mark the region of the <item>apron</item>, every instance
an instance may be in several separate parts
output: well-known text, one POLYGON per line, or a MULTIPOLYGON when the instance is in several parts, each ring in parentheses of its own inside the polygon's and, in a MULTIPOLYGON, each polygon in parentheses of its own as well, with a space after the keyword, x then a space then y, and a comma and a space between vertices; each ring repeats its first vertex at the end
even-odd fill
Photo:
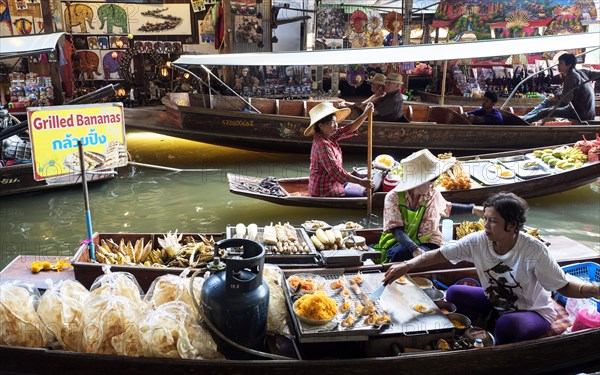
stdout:
MULTIPOLYGON (((406 196, 405 192, 398 192, 398 203, 402 218, 404 222, 404 231, 412 241, 419 245, 425 243, 430 238, 432 234, 427 234, 417 238, 419 227, 424 215, 425 210, 429 200, 425 200, 416 210, 409 209, 406 202, 406 196)), ((393 234, 394 233, 382 233, 379 242, 374 247, 375 249, 382 250, 387 250, 396 245, 397 241, 393 234)))

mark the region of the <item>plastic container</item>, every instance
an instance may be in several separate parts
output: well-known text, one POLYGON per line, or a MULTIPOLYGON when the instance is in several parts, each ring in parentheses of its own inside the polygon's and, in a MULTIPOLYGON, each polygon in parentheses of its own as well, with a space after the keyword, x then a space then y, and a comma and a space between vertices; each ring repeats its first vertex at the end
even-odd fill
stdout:
MULTIPOLYGON (((590 262, 583 262, 561 267, 567 274, 575 276, 587 281, 596 282, 600 282, 600 265, 596 263, 590 262)), ((567 301, 567 298, 556 292, 555 295, 555 299, 563 305, 565 305, 567 301)), ((589 298, 589 300, 596 304, 597 311, 600 311, 600 300, 593 298, 589 298)))
POLYGON ((446 243, 452 241, 453 237, 453 221, 450 219, 444 219, 442 222, 442 241, 446 243))
MULTIPOLYGON (((372 178, 374 186, 374 190, 375 192, 379 191, 382 185, 383 178, 382 171, 374 168, 373 167, 371 171, 372 173, 372 178)), ((355 175, 356 175, 361 178, 366 178, 368 173, 368 169, 365 167, 355 167, 354 170, 355 175)))
POLYGON ((591 328, 595 328, 600 327, 600 313, 591 309, 584 309, 579 310, 571 328, 571 332, 575 332, 581 330, 591 328))
POLYGON ((383 181, 382 190, 384 192, 388 192, 392 190, 397 186, 399 182, 401 177, 395 174, 387 174, 383 181))

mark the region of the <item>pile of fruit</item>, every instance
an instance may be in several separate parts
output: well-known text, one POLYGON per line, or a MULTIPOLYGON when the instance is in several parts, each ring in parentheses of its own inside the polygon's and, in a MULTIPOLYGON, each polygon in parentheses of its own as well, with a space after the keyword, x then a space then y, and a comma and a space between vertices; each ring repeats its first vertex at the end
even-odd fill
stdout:
POLYGON ((565 170, 580 167, 586 162, 588 161, 588 157, 584 151, 578 147, 563 146, 553 149, 536 150, 532 153, 550 166, 565 170))

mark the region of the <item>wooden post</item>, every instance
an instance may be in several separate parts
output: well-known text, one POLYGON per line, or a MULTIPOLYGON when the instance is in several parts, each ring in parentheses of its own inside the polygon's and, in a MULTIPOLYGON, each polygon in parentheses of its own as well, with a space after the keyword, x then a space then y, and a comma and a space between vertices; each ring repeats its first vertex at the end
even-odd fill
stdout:
MULTIPOLYGON (((57 105, 63 104, 65 100, 63 95, 62 82, 60 74, 60 67, 58 61, 54 62, 49 62, 49 65, 51 80, 54 90, 54 104, 57 105)), ((54 22, 50 8, 50 0, 41 0, 41 4, 40 2, 42 12, 44 25, 44 33, 48 33, 47 34, 55 32, 54 26, 54 22)), ((56 57, 58 54, 56 51, 56 57)))
POLYGON ((440 106, 444 107, 444 98, 446 86, 447 68, 447 60, 444 60, 443 69, 443 73, 441 91, 440 102, 440 106))
MULTIPOLYGON (((370 111, 368 119, 368 136, 367 167, 367 178, 370 180, 372 177, 372 144, 373 112, 370 111)), ((371 188, 367 188, 367 214, 369 218, 369 222, 372 214, 372 196, 373 192, 371 188)))

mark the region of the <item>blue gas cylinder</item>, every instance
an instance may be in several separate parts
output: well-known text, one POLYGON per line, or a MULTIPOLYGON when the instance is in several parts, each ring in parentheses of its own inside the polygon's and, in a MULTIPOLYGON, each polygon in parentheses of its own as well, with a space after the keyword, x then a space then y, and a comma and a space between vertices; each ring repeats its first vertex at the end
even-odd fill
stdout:
MULTIPOLYGON (((263 280, 262 274, 264 263, 265 251, 262 245, 254 241, 243 239, 226 239, 215 243, 215 256, 219 249, 239 247, 243 249, 241 256, 235 256, 224 259, 225 265, 225 270, 212 275, 203 283, 201 300, 204 318, 209 320, 224 336, 238 344, 256 350, 264 351, 267 325, 269 293, 269 287, 263 280)), ((257 358, 248 353, 233 347, 225 341, 214 335, 219 351, 229 359, 252 359, 257 358)))

